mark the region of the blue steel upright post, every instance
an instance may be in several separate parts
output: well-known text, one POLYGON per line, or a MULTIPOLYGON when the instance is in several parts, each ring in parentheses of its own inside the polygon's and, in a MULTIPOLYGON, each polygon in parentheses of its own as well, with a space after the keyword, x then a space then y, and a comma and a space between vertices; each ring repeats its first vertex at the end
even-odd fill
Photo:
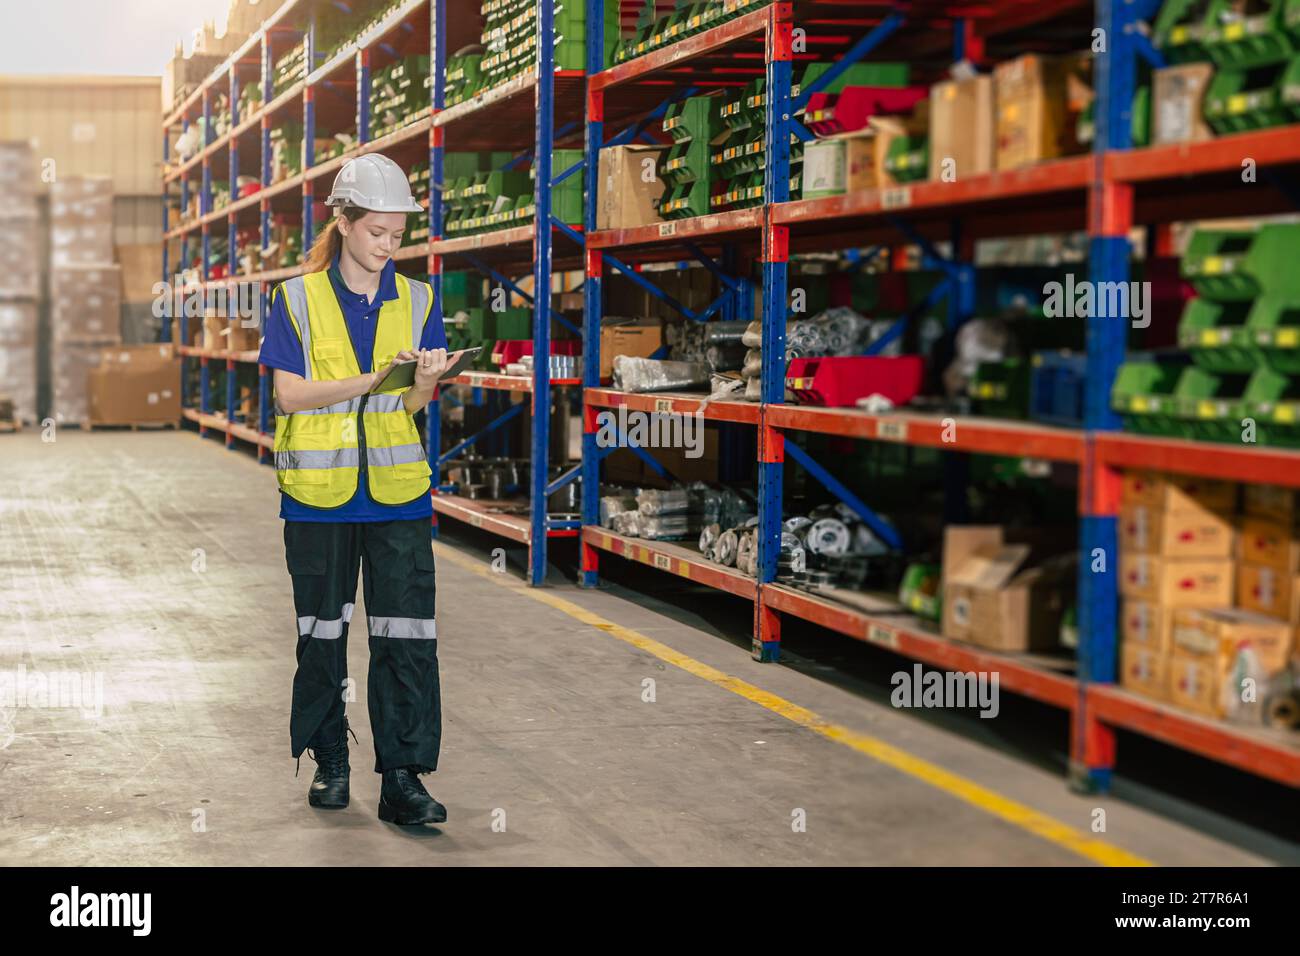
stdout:
POLYGON ((535 586, 544 583, 547 557, 547 497, 550 421, 550 343, 552 240, 551 207, 552 154, 554 138, 554 7, 553 0, 536 0, 537 55, 535 99, 536 113, 534 164, 535 188, 534 245, 534 328, 533 333, 534 379, 532 393, 532 464, 530 498, 530 583, 535 586))
MULTIPOLYGON (((1085 427, 1089 433, 1081 479, 1085 486, 1081 497, 1080 557, 1078 579, 1078 650, 1079 714, 1072 729, 1070 779, 1075 789, 1096 792, 1109 789, 1114 747, 1113 732, 1087 717, 1087 686, 1092 682, 1113 683, 1116 672, 1116 649, 1118 573, 1117 521, 1114 496, 1098 493, 1105 478, 1095 466, 1091 433, 1116 430, 1120 424, 1109 403, 1110 390, 1126 349, 1128 321, 1124 315, 1109 315, 1107 296, 1093 296, 1099 307, 1087 320, 1087 367, 1085 399, 1085 427)), ((1096 24, 1106 48, 1094 56, 1096 134, 1093 148, 1097 158, 1089 199, 1089 279, 1094 283, 1128 282, 1132 200, 1129 187, 1107 181, 1103 159, 1107 151, 1131 149, 1131 110, 1136 88, 1136 48, 1131 36, 1139 12, 1132 0, 1096 0, 1096 24)))
POLYGON ((771 205, 789 200, 792 61, 792 4, 776 3, 769 8, 765 42, 766 80, 764 148, 764 216, 762 246, 763 295, 760 421, 758 475, 759 490, 758 573, 752 648, 754 659, 774 662, 779 655, 779 616, 763 604, 762 588, 775 579, 781 540, 784 454, 782 433, 766 423, 766 406, 784 402, 785 362, 785 332, 788 304, 788 227, 771 223, 771 205))
MULTIPOLYGON (((602 263, 600 250, 588 249, 584 252, 583 400, 582 469, 582 526, 599 524, 599 486, 600 464, 595 427, 595 411, 585 403, 585 389, 599 387, 602 304, 602 263)), ((584 184, 584 228, 586 237, 596 230, 599 158, 604 132, 604 92, 588 89, 586 104, 586 120, 584 184)), ((589 80, 604 68, 603 21, 605 0, 586 0, 586 72, 589 80)), ((586 587, 596 587, 598 576, 598 552, 579 537, 579 585, 586 587)))

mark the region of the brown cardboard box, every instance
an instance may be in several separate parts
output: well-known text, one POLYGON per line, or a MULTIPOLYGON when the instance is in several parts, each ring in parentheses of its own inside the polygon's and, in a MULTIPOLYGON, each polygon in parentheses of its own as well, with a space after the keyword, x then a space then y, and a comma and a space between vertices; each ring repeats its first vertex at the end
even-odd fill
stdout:
POLYGON ((994 88, 992 75, 981 75, 964 80, 939 83, 932 87, 930 98, 930 180, 943 179, 945 160, 951 159, 955 176, 958 180, 990 172, 994 169, 995 153, 994 88))
POLYGON ((1241 521, 1241 558, 1243 562, 1271 567, 1283 573, 1293 575, 1300 570, 1300 542, 1292 525, 1265 518, 1247 517, 1241 521))
POLYGON ((103 350, 98 368, 88 373, 89 417, 93 423, 126 424, 178 421, 180 414, 180 361, 172 345, 120 346, 103 350))
POLYGON ((1028 54, 995 66, 994 80, 997 115, 996 168, 1000 170, 1013 169, 1040 161, 1077 153, 1082 151, 1075 132, 1077 114, 1070 109, 1072 92, 1082 80, 1084 61, 1074 55, 1057 57, 1028 54))
POLYGON ((121 283, 119 267, 110 262, 91 265, 69 265, 53 267, 50 272, 50 319, 52 336, 55 343, 89 342, 104 343, 121 340, 121 283))
POLYGON ((1138 599, 1169 606, 1192 607, 1231 606, 1233 602, 1234 562, 1229 559, 1188 559, 1166 558, 1154 555, 1122 554, 1120 560, 1120 592, 1125 598, 1138 599))
POLYGON ((1213 139, 1214 133, 1203 118, 1202 104, 1207 86, 1215 71, 1211 63, 1191 63, 1154 70, 1153 75, 1152 128, 1152 145, 1213 139))
POLYGON ((1122 493, 1123 506, 1142 505, 1166 512, 1200 512, 1207 510, 1226 514, 1234 511, 1236 507, 1237 484, 1231 482, 1180 475, 1171 475, 1141 471, 1126 471, 1123 478, 1122 493))
POLYGON ((206 350, 225 350, 228 346, 228 339, 226 333, 228 325, 228 320, 225 316, 211 315, 205 315, 203 319, 203 335, 201 347, 206 350))
POLYGON ((1246 484, 1243 488, 1243 510, 1247 516, 1273 519, 1287 526, 1294 527, 1300 510, 1297 506, 1297 494, 1294 489, 1268 485, 1246 484))
POLYGON ((1119 524, 1121 552, 1133 554, 1155 554, 1178 558, 1211 557, 1233 557, 1234 529, 1231 518, 1206 510, 1168 513, 1146 505, 1131 505, 1123 508, 1119 524))
POLYGON ((244 320, 237 318, 230 322, 223 347, 235 351, 251 351, 259 349, 261 329, 257 326, 247 327, 242 324, 244 320))
POLYGON ((1146 648, 1158 654, 1166 654, 1170 651, 1173 620, 1177 607, 1160 605, 1140 600, 1125 600, 1122 605, 1121 616, 1121 630, 1123 642, 1127 645, 1146 648))
POLYGON ((662 320, 654 318, 631 320, 611 320, 602 325, 600 349, 600 376, 603 381, 612 378, 614 357, 620 355, 639 357, 649 357, 664 344, 664 332, 662 320))
POLYGON ((1175 613, 1172 637, 1172 653, 1188 657, 1209 657, 1215 660, 1220 671, 1226 673, 1240 650, 1251 648, 1262 667, 1269 673, 1276 673, 1286 666, 1292 650, 1294 632, 1289 624, 1257 613, 1231 608, 1199 609, 1182 608, 1175 613))
POLYGON ((889 145, 896 137, 907 133, 908 125, 898 117, 873 116, 869 118, 867 128, 811 141, 805 147, 802 177, 802 197, 815 198, 856 192, 893 185, 896 181, 886 172, 885 165, 889 145))
POLYGON ((999 548, 1003 542, 1003 529, 999 526, 950 526, 945 530, 942 566, 943 613, 942 632, 945 637, 960 640, 969 640, 972 614, 972 593, 965 579, 957 580, 957 570, 982 548, 999 548))
POLYGON ((117 259, 121 272, 122 301, 130 303, 151 303, 155 300, 154 285, 162 280, 161 243, 117 245, 116 249, 117 259))
POLYGON ((1221 700, 1221 675, 1212 658, 1190 657, 1174 652, 1168 659, 1168 681, 1170 702, 1185 709, 1211 717, 1218 718, 1224 715, 1221 700))
POLYGON ((15 417, 25 424, 35 424, 37 411, 37 348, 34 343, 30 345, 0 345, 0 392, 13 402, 15 417))
POLYGON ((666 147, 646 145, 621 145, 602 148, 599 154, 599 168, 597 226, 599 230, 625 228, 652 224, 662 221, 658 211, 658 201, 665 188, 659 173, 659 165, 666 147))
POLYGON ((1300 623, 1293 598, 1296 582, 1295 576, 1266 565, 1243 562, 1238 565, 1236 586, 1237 598, 1236 602, 1239 607, 1292 623, 1300 623))
POLYGON ((40 294, 40 236, 39 221, 35 214, 10 216, 7 209, 0 224, 0 298, 37 298, 40 294))
POLYGON ((60 177, 50 185, 50 219, 51 265, 55 267, 84 264, 107 264, 113 261, 113 203, 112 180, 108 177, 60 177))
POLYGON ((85 423, 89 417, 89 374, 100 365, 103 344, 75 342, 65 344, 52 350, 50 358, 51 368, 51 385, 54 416, 57 422, 85 423))
POLYGON ((1168 701, 1169 693, 1168 655, 1143 645, 1136 645, 1126 642, 1120 645, 1120 686, 1152 699, 1168 701))
POLYGON ((944 574, 945 636, 1004 651, 1028 651, 1055 646, 1074 565, 1072 558, 1057 558, 1036 567, 1027 567, 1032 550, 1028 544, 1002 544, 1003 528, 992 528, 1000 542, 995 543, 989 528, 965 529, 952 528, 945 537, 944 574), (969 532, 958 541, 950 537, 953 531, 969 532))

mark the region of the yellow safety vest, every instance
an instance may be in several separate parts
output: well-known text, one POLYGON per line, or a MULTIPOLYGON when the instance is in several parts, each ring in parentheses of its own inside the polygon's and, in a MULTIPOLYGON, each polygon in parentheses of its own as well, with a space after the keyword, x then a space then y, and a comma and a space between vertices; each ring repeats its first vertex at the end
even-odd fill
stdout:
MULTIPOLYGON (((357 489, 363 460, 371 499, 383 505, 408 504, 431 491, 431 470, 415 424, 403 405, 401 391, 364 395, 324 407, 286 414, 276 405, 274 457, 279 488, 296 501, 316 508, 336 508, 350 501, 357 489)), ((279 287, 302 347, 307 381, 341 380, 361 374, 350 335, 326 270, 287 280, 279 287)), ((416 348, 432 304, 432 290, 427 283, 411 280, 395 273, 398 297, 383 303, 379 311, 371 369, 384 368, 399 351, 416 348)))

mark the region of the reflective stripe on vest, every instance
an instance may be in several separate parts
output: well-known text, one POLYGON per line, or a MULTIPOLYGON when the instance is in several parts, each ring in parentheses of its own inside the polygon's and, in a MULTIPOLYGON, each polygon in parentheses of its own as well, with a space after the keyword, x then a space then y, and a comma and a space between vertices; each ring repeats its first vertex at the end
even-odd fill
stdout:
MULTIPOLYGON (((292 499, 313 507, 336 508, 353 498, 360 478, 360 448, 364 438, 369 493, 375 502, 392 505, 408 503, 429 492, 431 472, 416 426, 404 406, 400 391, 358 397, 319 408, 284 415, 277 407, 274 450, 278 484, 292 499)), ((346 323, 326 271, 286 280, 281 287, 290 316, 299 334, 308 381, 340 380, 361 374, 346 323)), ((399 352, 417 347, 433 299, 427 285, 396 274, 397 298, 384 303, 379 309, 371 368, 383 368, 399 352)))

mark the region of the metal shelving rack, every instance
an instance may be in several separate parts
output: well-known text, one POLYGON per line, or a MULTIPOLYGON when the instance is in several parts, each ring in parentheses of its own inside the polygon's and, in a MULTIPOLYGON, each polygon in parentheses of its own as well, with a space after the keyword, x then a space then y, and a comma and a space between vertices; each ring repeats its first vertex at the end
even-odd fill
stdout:
MULTIPOLYGON (((796 616, 937 667, 1001 672, 1002 687, 1067 711, 1070 716, 1070 781, 1079 790, 1104 790, 1109 786, 1117 729, 1129 730, 1294 787, 1300 785, 1300 747, 1293 737, 1223 725, 1135 695, 1116 687, 1117 533, 1120 468, 1139 467, 1300 487, 1300 454, 1121 435, 1109 404, 1111 384, 1125 351, 1126 321, 1103 314, 1087 320, 1088 376, 1085 428, 1074 430, 992 419, 958 419, 953 442, 943 441, 940 418, 906 412, 885 415, 783 404, 784 346, 789 254, 794 251, 897 245, 902 240, 922 246, 927 266, 943 270, 950 326, 958 325, 974 312, 972 252, 977 238, 1088 230, 1091 281, 1128 281, 1130 227, 1203 217, 1273 213, 1290 208, 1285 184, 1236 189, 1243 155, 1272 170, 1300 164, 1300 129, 1291 127, 1134 151, 1129 135, 1138 56, 1161 62, 1138 25, 1154 16, 1160 0, 1087 0, 1048 5, 995 2, 980 9, 947 3, 805 2, 768 4, 668 47, 590 75, 586 123, 588 182, 585 342, 599 343, 604 267, 694 257, 730 283, 708 252, 758 249, 764 284, 762 402, 714 401, 705 408, 706 421, 746 423, 758 429, 759 578, 708 562, 688 546, 625 537, 597 525, 600 449, 595 442, 598 412, 623 405, 641 411, 693 413, 703 396, 683 393, 628 394, 600 387, 597 347, 589 343, 584 366, 583 507, 580 584, 596 586, 600 551, 623 556, 754 602, 754 658, 777 659, 782 615, 796 616), (1076 463, 1079 467, 1080 546, 1083 554, 1105 553, 1105 572, 1082 560, 1078 584, 1079 648, 1073 674, 1031 655, 1007 655, 944 639, 921 621, 883 605, 879 613, 856 609, 774 581, 782 515, 782 471, 786 452, 870 523, 872 511, 795 443, 799 431, 946 449, 946 488, 962 489, 967 454, 1013 455, 1076 463), (789 131, 801 135, 792 105, 793 29, 802 21, 818 60, 834 52, 844 68, 889 41, 894 59, 943 51, 982 62, 985 38, 1032 31, 1073 12, 1105 31, 1110 53, 1095 58, 1097 133, 1093 153, 947 183, 926 182, 823 199, 789 201, 789 131), (626 139, 605 139, 605 129, 663 113, 666 86, 680 95, 748 80, 744 65, 760 59, 767 82, 764 205, 652 226, 595 231, 596 156, 600 147, 626 139), (858 38, 813 46, 815 34, 829 32, 858 38), (940 256, 932 242, 950 241, 953 256, 940 256)), ((663 473, 644 448, 633 451, 663 473)), ((588 0, 589 17, 602 0, 588 0)))
MULTIPOLYGON (((473 0, 405 0, 365 33, 324 60, 316 51, 317 0, 289 0, 163 121, 163 161, 169 166, 172 132, 202 118, 207 132, 215 90, 228 90, 232 112, 229 132, 208 138, 197 153, 164 174, 165 185, 179 182, 182 211, 189 207, 192 176, 201 175, 199 217, 173 226, 163 205, 163 281, 172 282, 171 243, 178 243, 181 267, 191 262, 191 242, 200 242, 200 289, 232 288, 244 283, 256 285, 266 316, 272 284, 302 272, 297 266, 237 275, 236 233, 241 224, 257 223, 261 249, 269 247, 273 213, 299 213, 304 253, 314 236, 313 207, 347 158, 381 150, 404 162, 429 158, 429 241, 401 248, 394 257, 402 267, 423 264, 434 288, 435 307, 441 315, 441 276, 448 259, 476 268, 534 305, 534 354, 550 354, 550 296, 526 294, 508 275, 515 267, 532 274, 535 289, 549 290, 557 258, 550 249, 554 232, 577 244, 558 262, 581 266, 582 234, 561 223, 542 231, 529 226, 455 239, 441 237, 443 156, 447 143, 466 149, 530 148, 537 158, 536 222, 550 221, 552 179, 551 154, 561 117, 580 129, 582 71, 553 72, 553 46, 539 43, 539 68, 444 110, 447 43, 469 42, 479 21, 479 4, 473 0), (369 109, 372 58, 398 56, 399 51, 430 54, 432 82, 431 109, 401 129, 372 139, 369 109), (306 45, 307 75, 247 117, 238 115, 239 90, 254 76, 270 92, 274 57, 298 42, 306 45), (302 171, 278 182, 271 182, 271 128, 286 117, 301 121, 304 132, 302 171), (257 173, 261 189, 215 210, 212 201, 212 171, 225 161, 232 189, 241 170, 257 173), (314 152, 316 128, 347 128, 355 123, 357 144, 342 155, 317 163, 314 152), (225 224, 230 251, 222 271, 211 255, 211 230, 225 224), (257 136, 257 148, 241 150, 241 142, 257 136)), ((230 449, 245 441, 255 446, 259 461, 270 463, 273 435, 271 370, 258 364, 259 418, 256 427, 235 420, 237 366, 257 363, 258 351, 208 350, 185 340, 184 322, 166 322, 162 340, 176 341, 181 355, 198 360, 200 403, 181 412, 204 433, 220 433, 230 449), (226 363, 226 416, 212 413, 210 362, 226 363)), ((533 471, 528 491, 531 518, 492 513, 480 502, 437 493, 449 489, 435 480, 433 535, 440 515, 451 516, 529 546, 530 580, 536 585, 545 577, 547 537, 578 536, 578 521, 547 520, 546 496, 577 477, 577 467, 548 484, 549 415, 534 415, 532 429, 533 471)), ((551 388, 576 387, 579 379, 551 379, 544 361, 530 378, 474 371, 456 377, 455 384, 471 387, 471 402, 482 404, 484 390, 528 394, 531 408, 550 409, 551 388)), ((485 430, 442 453, 438 393, 427 414, 428 457, 436 477, 444 463, 520 410, 512 405, 485 430)), ((553 6, 538 2, 539 32, 553 37, 553 6)), ((182 366, 182 393, 187 394, 188 367, 182 366)))

